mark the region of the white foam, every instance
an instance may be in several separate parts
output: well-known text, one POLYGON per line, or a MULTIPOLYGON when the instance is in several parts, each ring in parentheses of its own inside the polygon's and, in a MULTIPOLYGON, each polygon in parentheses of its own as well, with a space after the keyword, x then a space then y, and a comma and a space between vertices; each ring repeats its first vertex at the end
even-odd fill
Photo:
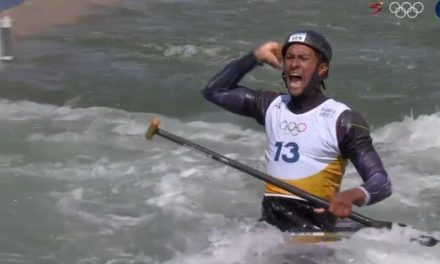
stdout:
POLYGON ((163 51, 163 55, 167 57, 172 56, 179 56, 183 58, 191 58, 196 56, 197 55, 201 55, 209 57, 213 57, 218 55, 220 53, 221 49, 220 47, 201 47, 190 44, 187 44, 183 45, 170 45, 163 51))
POLYGON ((280 232, 273 228, 260 228, 250 229, 247 227, 240 226, 237 228, 232 228, 226 231, 214 231, 209 238, 210 246, 201 252, 190 254, 179 253, 176 257, 166 262, 167 264, 178 263, 208 263, 212 264, 223 263, 263 263, 270 260, 270 252, 279 247, 283 247, 285 243, 285 236, 280 232))
POLYGON ((387 264, 402 263, 438 263, 440 256, 440 252, 433 247, 426 247, 421 245, 416 242, 411 242, 411 239, 419 237, 422 233, 411 228, 405 228, 394 226, 392 230, 371 229, 364 229, 354 234, 350 239, 329 245, 333 248, 337 249, 336 256, 341 259, 345 259, 349 256, 353 259, 353 263, 383 263, 387 264))
POLYGON ((376 142, 385 144, 385 146, 390 146, 394 148, 398 148, 399 151, 405 151, 405 153, 422 150, 426 150, 430 148, 440 147, 440 133, 437 132, 440 127, 440 113, 429 115, 422 115, 416 118, 406 116, 402 122, 394 122, 376 130, 373 135, 376 142))
MULTIPOLYGON (((159 138, 146 142, 143 137, 150 115, 97 107, 78 109, 25 102, 13 102, 2 100, 0 104, 0 120, 12 129, 20 129, 13 140, 26 142, 26 148, 18 154, 0 156, 1 171, 6 174, 35 179, 42 178, 54 185, 53 190, 44 197, 54 204, 54 209, 70 223, 68 235, 79 241, 93 241, 95 236, 122 252, 131 251, 124 246, 127 237, 137 237, 139 233, 154 238, 154 242, 142 242, 144 246, 166 251, 158 262, 180 263, 283 263, 293 258, 299 260, 332 263, 436 263, 440 258, 437 251, 410 244, 408 240, 417 230, 367 231, 356 234, 353 238, 326 247, 336 250, 335 255, 317 254, 316 248, 285 245, 285 236, 273 228, 253 227, 259 215, 262 186, 260 182, 197 153, 159 138)), ((373 138, 393 183, 394 195, 381 204, 367 208, 367 215, 380 219, 409 223, 421 230, 440 230, 438 205, 440 182, 440 136, 436 131, 440 126, 439 113, 415 118, 406 117, 403 121, 389 124, 373 132, 373 138)), ((185 123, 175 119, 162 117, 162 126, 182 136, 257 168, 263 168, 264 137, 263 133, 226 123, 191 122, 185 123)), ((348 168, 343 186, 356 186, 362 181, 353 168, 348 168)), ((157 256, 144 256, 140 253, 139 258, 154 262, 157 256)), ((128 252, 126 258, 135 256, 128 252)), ((39 195, 32 195, 34 201, 39 195)))

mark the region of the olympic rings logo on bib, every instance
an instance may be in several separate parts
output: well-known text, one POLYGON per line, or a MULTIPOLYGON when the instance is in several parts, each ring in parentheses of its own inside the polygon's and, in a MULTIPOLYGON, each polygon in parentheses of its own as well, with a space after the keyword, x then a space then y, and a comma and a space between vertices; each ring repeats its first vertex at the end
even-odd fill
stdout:
POLYGON ((424 11, 424 7, 423 3, 420 2, 416 2, 412 4, 408 2, 404 2, 401 4, 398 2, 392 2, 389 6, 389 8, 390 12, 394 14, 398 18, 403 18, 407 16, 412 19, 413 18, 417 17, 418 15, 424 11))
POLYGON ((307 125, 304 123, 298 123, 298 124, 294 122, 282 121, 280 124, 280 129, 284 131, 284 132, 292 135, 295 136, 302 132, 303 132, 307 129, 307 125))

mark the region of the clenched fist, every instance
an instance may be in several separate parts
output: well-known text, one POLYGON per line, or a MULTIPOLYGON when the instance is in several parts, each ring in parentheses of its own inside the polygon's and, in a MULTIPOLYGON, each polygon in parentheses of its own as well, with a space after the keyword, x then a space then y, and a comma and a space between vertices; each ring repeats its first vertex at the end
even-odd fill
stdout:
POLYGON ((282 47, 279 43, 271 41, 272 42, 267 42, 262 45, 253 51, 257 59, 260 63, 264 63, 270 65, 275 68, 277 69, 281 69, 282 67, 282 58, 281 51, 282 47))

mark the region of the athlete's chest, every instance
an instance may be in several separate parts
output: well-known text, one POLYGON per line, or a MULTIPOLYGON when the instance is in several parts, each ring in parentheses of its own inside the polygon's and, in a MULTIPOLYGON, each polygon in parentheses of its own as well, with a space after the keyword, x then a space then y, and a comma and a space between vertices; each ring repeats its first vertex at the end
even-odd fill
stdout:
POLYGON ((271 115, 268 119, 266 125, 266 135, 270 141, 295 142, 302 145, 305 148, 316 148, 323 143, 323 138, 328 130, 327 124, 320 114, 321 110, 320 108, 316 108, 304 114, 294 114, 288 110, 286 104, 280 104, 279 106, 275 105, 272 110, 271 115))
POLYGON ((303 114, 295 114, 290 111, 285 102, 281 101, 271 106, 270 111, 266 117, 266 123, 267 153, 273 161, 283 161, 289 163, 296 163, 299 161, 323 160, 332 159, 337 156, 339 152, 336 141, 336 112, 327 106, 329 104, 324 104, 309 111, 303 114))

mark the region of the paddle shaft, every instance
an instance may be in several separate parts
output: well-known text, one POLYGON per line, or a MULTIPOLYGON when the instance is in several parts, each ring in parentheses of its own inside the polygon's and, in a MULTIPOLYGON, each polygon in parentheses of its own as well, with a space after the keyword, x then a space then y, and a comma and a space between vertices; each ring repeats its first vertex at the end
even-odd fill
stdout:
MULTIPOLYGON (((326 201, 314 195, 308 193, 294 186, 288 184, 278 179, 263 173, 259 171, 227 157, 190 141, 175 135, 163 129, 157 128, 155 134, 181 145, 192 149, 212 159, 246 173, 254 177, 278 187, 306 200, 318 207, 325 208, 329 208, 329 203, 326 201)), ((391 228, 392 223, 388 222, 377 221, 355 212, 351 211, 349 218, 368 227, 377 227, 379 228, 384 227, 391 228)))
MULTIPOLYGON (((158 117, 153 117, 149 127, 145 134, 146 140, 151 140, 155 134, 181 145, 187 147, 224 164, 230 166, 266 182, 274 185, 313 203, 316 207, 328 208, 329 206, 328 202, 318 197, 288 184, 280 180, 265 174, 261 172, 206 148, 190 141, 175 135, 165 130, 159 129, 159 125, 160 121, 158 117)), ((384 221, 380 221, 369 218, 352 211, 349 216, 349 218, 362 224, 368 227, 381 228, 385 227, 391 230, 393 223, 384 221)), ((410 239, 410 241, 415 241, 424 246, 432 247, 440 242, 440 239, 438 239, 428 235, 422 235, 410 239)), ((406 227, 406 224, 398 223, 396 224, 402 227, 406 227)))

